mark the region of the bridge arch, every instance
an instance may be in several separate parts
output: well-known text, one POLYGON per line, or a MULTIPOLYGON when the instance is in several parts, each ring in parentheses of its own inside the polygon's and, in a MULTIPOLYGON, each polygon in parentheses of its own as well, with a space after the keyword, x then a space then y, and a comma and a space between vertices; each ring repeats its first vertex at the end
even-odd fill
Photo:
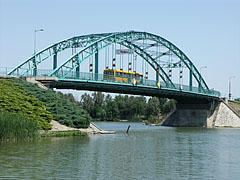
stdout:
POLYGON ((113 43, 117 43, 122 45, 130 49, 133 49, 135 53, 136 53, 148 62, 149 65, 158 73, 161 78, 166 84, 167 87, 175 87, 174 83, 171 80, 166 73, 158 63, 146 52, 138 46, 132 43, 127 39, 132 39, 132 37, 130 36, 126 36, 119 33, 115 33, 117 34, 112 34, 108 36, 102 38, 98 40, 93 42, 83 49, 72 56, 63 63, 51 73, 48 75, 51 76, 66 77, 68 74, 79 67, 81 63, 91 56, 95 54, 99 51, 109 46, 113 43), (87 52, 85 57, 83 52, 87 51, 88 49, 88 54, 87 52), (93 51, 89 54, 89 49, 93 51), (71 62, 75 61, 75 63, 71 62), (159 67, 159 71, 157 70, 159 67))
MULTIPOLYGON (((102 49, 108 46, 113 43, 118 43, 123 45, 126 47, 134 49, 134 51, 150 64, 153 68, 159 75, 166 84, 170 84, 174 87, 173 83, 170 79, 167 74, 155 60, 151 55, 146 52, 144 48, 142 48, 133 42, 140 40, 150 40, 160 44, 168 49, 178 57, 185 65, 189 69, 190 73, 190 81, 189 85, 192 86, 192 78, 193 76, 198 83, 200 88, 204 91, 210 91, 206 83, 197 69, 189 58, 178 48, 174 44, 163 38, 159 36, 150 33, 144 32, 128 31, 130 32, 123 32, 99 34, 87 35, 75 37, 65 40, 48 47, 34 55, 12 70, 9 74, 14 74, 18 73, 22 76, 26 75, 31 71, 37 69, 37 65, 40 64, 48 59, 52 56, 56 59, 57 53, 71 47, 85 47, 72 56, 59 66, 57 67, 55 64, 54 70, 48 75, 53 76, 60 76, 60 72, 71 72, 78 68, 83 61, 89 57, 95 55, 102 49), (27 64, 29 68, 25 69, 21 67, 27 64), (74 59, 77 63, 72 63, 74 59)), ((66 76, 66 74, 62 74, 61 76, 66 76)))

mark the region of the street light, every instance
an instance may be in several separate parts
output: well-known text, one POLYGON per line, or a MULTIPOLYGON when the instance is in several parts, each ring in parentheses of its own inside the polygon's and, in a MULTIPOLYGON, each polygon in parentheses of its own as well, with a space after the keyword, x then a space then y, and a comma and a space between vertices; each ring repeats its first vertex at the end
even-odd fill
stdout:
POLYGON ((39 30, 35 30, 34 33, 34 57, 33 64, 34 68, 33 72, 33 76, 36 76, 37 74, 36 59, 36 34, 37 32, 41 32, 45 30, 43 29, 37 29, 39 30))
POLYGON ((201 70, 205 68, 207 68, 207 66, 202 66, 204 67, 200 67, 200 76, 201 74, 201 70))
POLYGON ((231 91, 231 79, 234 78, 235 78, 235 76, 231 76, 230 78, 229 76, 229 100, 231 100, 231 94, 232 96, 231 91))
POLYGON ((36 34, 37 32, 41 32, 45 30, 43 29, 37 29, 39 30, 35 30, 34 33, 34 56, 36 53, 36 34))

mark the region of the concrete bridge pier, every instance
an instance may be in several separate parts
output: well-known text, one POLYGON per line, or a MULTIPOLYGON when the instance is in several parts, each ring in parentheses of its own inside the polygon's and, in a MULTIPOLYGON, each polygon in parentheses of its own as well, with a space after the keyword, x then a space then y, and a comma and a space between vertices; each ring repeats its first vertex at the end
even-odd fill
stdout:
POLYGON ((212 100, 211 102, 207 101, 189 101, 179 100, 176 107, 175 111, 170 114, 163 122, 162 124, 163 126, 186 127, 206 127, 210 128, 219 127, 240 127, 240 117, 227 103, 222 100, 218 99, 220 100, 212 100))

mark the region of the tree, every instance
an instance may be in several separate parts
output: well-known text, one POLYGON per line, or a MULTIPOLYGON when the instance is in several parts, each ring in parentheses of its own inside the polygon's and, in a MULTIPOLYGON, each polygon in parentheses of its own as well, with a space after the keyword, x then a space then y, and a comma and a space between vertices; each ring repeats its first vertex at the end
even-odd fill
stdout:
POLYGON ((91 95, 93 96, 94 107, 92 117, 95 118, 103 120, 106 114, 104 107, 104 94, 101 92, 95 92, 91 95))
POLYGON ((235 100, 239 105, 240 103, 240 98, 236 98, 235 100))
POLYGON ((132 112, 134 112, 134 116, 139 118, 141 115, 145 115, 146 111, 146 98, 142 96, 138 97, 136 97, 133 99, 132 112))
POLYGON ((172 99, 168 101, 164 104, 162 109, 162 113, 166 115, 168 114, 176 108, 176 101, 172 99))
POLYGON ((93 100, 95 105, 99 105, 101 108, 104 104, 104 94, 101 92, 95 92, 91 95, 93 96, 93 100))
POLYGON ((126 106, 126 102, 124 96, 118 95, 119 96, 115 96, 114 102, 115 100, 119 113, 119 118, 122 119, 126 119, 127 112, 125 111, 127 110, 126 106))
POLYGON ((94 106, 93 100, 92 98, 89 94, 85 93, 81 96, 81 104, 82 108, 88 112, 91 117, 93 112, 94 106))
POLYGON ((148 100, 147 109, 146 107, 147 111, 146 114, 148 118, 150 115, 156 116, 158 115, 160 111, 160 107, 159 104, 160 106, 159 98, 155 97, 153 97, 148 100))
POLYGON ((107 95, 105 101, 106 107, 105 105, 106 115, 106 119, 109 120, 114 120, 118 119, 119 115, 118 107, 116 101, 113 101, 111 96, 109 95, 107 95))

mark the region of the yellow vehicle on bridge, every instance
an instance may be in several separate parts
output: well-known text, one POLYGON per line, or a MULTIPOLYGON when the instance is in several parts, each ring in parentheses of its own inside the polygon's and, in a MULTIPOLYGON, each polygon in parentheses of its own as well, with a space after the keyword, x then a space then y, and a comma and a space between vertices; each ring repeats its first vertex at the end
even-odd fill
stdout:
POLYGON ((109 69, 105 69, 104 72, 104 80, 113 81, 121 83, 131 83, 135 85, 136 84, 142 84, 143 82, 143 75, 142 73, 132 72, 120 70, 109 69))

